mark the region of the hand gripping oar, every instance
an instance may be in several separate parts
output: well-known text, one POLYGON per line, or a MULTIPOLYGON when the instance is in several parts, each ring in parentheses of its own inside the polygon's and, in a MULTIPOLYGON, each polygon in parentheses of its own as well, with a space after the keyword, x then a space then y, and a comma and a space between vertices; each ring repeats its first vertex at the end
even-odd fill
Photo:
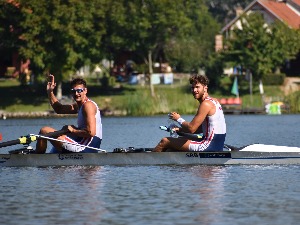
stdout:
MULTIPOLYGON (((202 139, 202 135, 194 134, 190 133, 178 132, 173 131, 169 128, 168 128, 165 126, 160 126, 160 129, 166 131, 176 133, 180 136, 185 137, 190 140, 197 141, 203 140, 202 139)), ((236 147, 231 145, 225 144, 224 143, 224 147, 228 150, 231 150, 238 151, 242 149, 248 145, 241 147, 236 147)))
POLYGON ((160 126, 160 129, 166 131, 176 133, 180 136, 185 137, 190 140, 198 141, 202 140, 202 135, 195 134, 182 132, 176 131, 178 132, 173 131, 169 128, 168 128, 165 126, 160 126))
MULTIPOLYGON (((0 148, 3 147, 12 146, 10 145, 25 144, 30 144, 32 142, 36 141, 37 139, 44 138, 39 135, 29 134, 31 135, 23 136, 15 140, 13 140, 5 142, 0 143, 0 148)), ((58 137, 69 132, 68 130, 58 130, 60 131, 56 131, 42 135, 45 137, 58 137)))

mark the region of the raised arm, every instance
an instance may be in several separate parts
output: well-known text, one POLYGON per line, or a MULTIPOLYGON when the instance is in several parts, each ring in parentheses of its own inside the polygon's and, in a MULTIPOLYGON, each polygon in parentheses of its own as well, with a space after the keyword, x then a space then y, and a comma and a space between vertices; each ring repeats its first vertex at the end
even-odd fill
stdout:
POLYGON ((54 94, 54 92, 53 92, 56 86, 55 79, 54 81, 54 76, 50 74, 49 76, 48 74, 47 92, 50 104, 54 111, 59 114, 76 114, 78 110, 77 104, 76 103, 72 104, 64 105, 60 103, 54 94))

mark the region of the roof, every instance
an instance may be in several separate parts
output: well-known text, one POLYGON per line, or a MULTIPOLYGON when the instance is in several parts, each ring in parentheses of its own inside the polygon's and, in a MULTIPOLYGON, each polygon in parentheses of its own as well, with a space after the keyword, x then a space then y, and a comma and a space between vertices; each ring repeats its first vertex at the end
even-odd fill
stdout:
MULTIPOLYGON (((299 29, 300 27, 300 0, 289 0, 285 1, 271 0, 256 0, 252 2, 245 8, 245 9, 242 15, 246 13, 251 10, 254 6, 258 5, 265 9, 265 11, 275 18, 285 23, 292 28, 299 29)), ((224 27, 221 31, 222 33, 227 30, 239 20, 240 16, 239 16, 235 18, 224 27)))
POLYGON ((294 0, 291 2, 293 2, 298 5, 300 6, 300 0, 294 0))
POLYGON ((292 9, 291 8, 287 3, 283 2, 274 1, 266 0, 262 0, 258 1, 258 3, 265 7, 269 12, 280 20, 286 22, 290 27, 298 29, 300 28, 300 16, 298 11, 298 14, 292 9))

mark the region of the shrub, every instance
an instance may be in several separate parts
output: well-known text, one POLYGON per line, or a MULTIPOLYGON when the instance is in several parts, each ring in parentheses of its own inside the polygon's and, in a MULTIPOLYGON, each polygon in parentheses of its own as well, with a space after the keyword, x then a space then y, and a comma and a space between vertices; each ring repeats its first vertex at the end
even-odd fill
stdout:
POLYGON ((282 85, 286 76, 285 74, 281 73, 277 74, 272 74, 264 75, 262 79, 263 83, 266 85, 282 85))

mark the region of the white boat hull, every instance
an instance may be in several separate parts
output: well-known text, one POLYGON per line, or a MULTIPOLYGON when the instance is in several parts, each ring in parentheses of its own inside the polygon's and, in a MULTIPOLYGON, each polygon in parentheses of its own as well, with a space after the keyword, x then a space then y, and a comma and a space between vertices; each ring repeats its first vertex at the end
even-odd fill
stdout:
POLYGON ((239 151, 207 152, 127 152, 85 153, 55 154, 0 154, 0 166, 13 167, 35 167, 58 166, 87 166, 124 165, 233 165, 237 164, 246 165, 259 165, 263 164, 267 165, 272 164, 300 164, 300 148, 292 147, 276 146, 272 152, 272 145, 251 145, 239 151), (269 150, 265 152, 262 147, 269 150), (260 150, 254 151, 260 146, 260 150))

